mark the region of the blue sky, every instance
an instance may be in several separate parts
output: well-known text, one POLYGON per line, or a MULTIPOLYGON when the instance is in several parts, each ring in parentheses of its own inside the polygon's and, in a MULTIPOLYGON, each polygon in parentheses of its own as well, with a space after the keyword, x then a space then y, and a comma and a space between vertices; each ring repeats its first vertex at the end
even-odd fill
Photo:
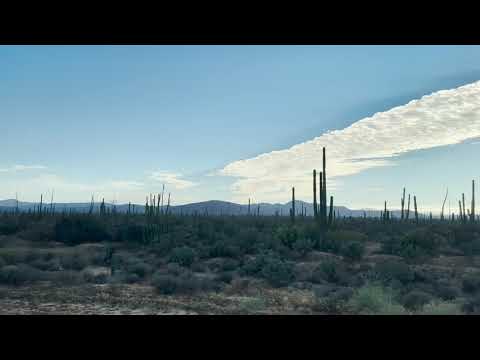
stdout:
MULTIPOLYGON (((256 201, 288 201, 287 183, 299 187, 299 197, 310 201, 311 191, 303 182, 301 169, 305 170, 305 183, 309 183, 312 168, 322 165, 303 160, 321 156, 316 147, 307 154, 285 151, 293 146, 307 142, 329 131, 344 129, 362 119, 445 89, 454 89, 480 80, 480 47, 474 46, 0 46, 0 136, 3 146, 0 152, 0 199, 11 198, 18 192, 21 200, 34 200, 54 190, 57 201, 88 201, 92 193, 107 200, 143 202, 146 194, 160 191, 164 182, 175 203, 219 199, 246 203, 251 196, 256 201), (285 166, 284 158, 276 165, 256 161, 238 162, 280 150, 297 166, 285 166), (275 173, 267 176, 258 172, 258 167, 275 169, 275 173)), ((469 199, 471 178, 478 179, 474 164, 479 145, 475 143, 476 126, 462 137, 452 142, 448 139, 423 150, 421 145, 409 148, 383 165, 365 166, 359 171, 343 175, 333 160, 331 174, 339 174, 332 182, 336 203, 354 208, 382 206, 384 199, 396 207, 404 185, 417 195, 424 208, 439 208, 446 186, 450 189, 452 205, 464 191, 469 199)), ((470 114, 459 113, 458 117, 441 124, 443 133, 431 133, 439 137, 454 130, 462 120, 473 126, 470 114)), ((441 126, 431 122, 438 114, 415 119, 415 126, 428 123, 431 128, 441 126)), ((475 93, 469 96, 474 114, 480 101, 475 93)), ((451 113, 464 105, 452 103, 451 113)))

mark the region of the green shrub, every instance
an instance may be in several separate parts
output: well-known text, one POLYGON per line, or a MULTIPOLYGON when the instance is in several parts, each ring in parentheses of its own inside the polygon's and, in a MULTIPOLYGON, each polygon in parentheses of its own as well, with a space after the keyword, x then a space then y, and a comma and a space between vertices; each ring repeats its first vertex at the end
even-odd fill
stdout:
POLYGON ((71 245, 75 245, 88 242, 98 242, 110 240, 110 236, 103 225, 100 222, 93 218, 87 217, 78 217, 70 218, 64 217, 55 224, 55 237, 56 241, 71 245))
POLYGON ((324 280, 330 283, 341 284, 346 284, 348 280, 348 275, 345 270, 342 264, 338 262, 332 260, 328 260, 319 264, 313 271, 311 276, 310 281, 314 283, 322 283, 324 280))
POLYGON ((459 296, 459 291, 454 287, 448 285, 438 284, 435 288, 436 295, 441 299, 447 301, 453 300, 459 296))
POLYGON ((264 278, 274 287, 280 287, 285 286, 292 282, 294 278, 293 266, 290 264, 277 259, 269 259, 266 263, 262 268, 261 273, 264 278))
POLYGON ((480 315, 480 296, 477 292, 472 298, 470 298, 463 304, 462 309, 466 314, 479 315, 480 315))
POLYGON ((430 303, 433 299, 431 295, 425 292, 417 290, 413 290, 404 296, 402 301, 405 308, 416 311, 417 310, 421 309, 424 305, 430 303))
POLYGON ((44 280, 45 278, 42 272, 28 265, 24 264, 20 264, 18 265, 9 265, 5 266, 0 269, 0 284, 10 285, 17 286, 38 281, 44 280))
POLYGON ((478 292, 479 289, 480 291, 480 275, 478 274, 468 274, 463 278, 462 283, 462 288, 465 293, 472 294, 478 292))
POLYGON ((136 275, 140 278, 143 278, 152 272, 152 267, 146 263, 142 261, 131 261, 127 266, 127 272, 132 273, 136 275))
POLYGON ((171 275, 161 274, 154 274, 152 281, 153 285, 160 294, 168 295, 173 294, 178 290, 180 286, 179 278, 171 275))
POLYGON ((395 260, 393 261, 387 261, 380 263, 376 264, 375 268, 375 272, 379 275, 379 277, 384 283, 389 284, 396 280, 397 281, 404 285, 414 281, 415 278, 415 274, 407 264, 395 260))
POLYGON ((364 242, 369 239, 368 238, 365 234, 360 232, 349 230, 336 230, 332 231, 328 231, 326 234, 326 238, 330 241, 339 243, 356 242, 364 242))
POLYGON ((462 310, 460 305, 456 303, 452 302, 431 302, 431 303, 424 305, 422 309, 418 314, 421 315, 463 315, 462 310))
POLYGON ((397 255, 408 258, 415 258, 423 256, 433 256, 437 255, 441 247, 446 244, 446 239, 440 235, 432 232, 428 229, 421 229, 415 230, 409 233, 401 240, 399 252, 397 255))
POLYGON ((368 285, 356 290, 354 294, 348 303, 349 309, 357 314, 401 314, 405 313, 405 309, 395 301, 393 293, 391 289, 373 285, 368 285))
POLYGON ((20 231, 20 226, 12 221, 10 222, 0 222, 0 235, 12 235, 20 231))
POLYGON ((279 240, 282 244, 290 249, 294 249, 293 248, 294 243, 298 240, 299 234, 297 227, 287 226, 284 225, 276 229, 274 233, 274 237, 279 240))
POLYGON ((233 278, 233 273, 230 271, 226 271, 221 273, 220 273, 217 278, 218 281, 229 284, 232 282, 233 278))
POLYGON ((232 271, 238 269, 240 265, 239 261, 237 261, 233 259, 225 259, 220 265, 221 270, 224 271, 232 271))
POLYGON ((188 267, 194 262, 196 257, 196 253, 192 248, 185 246, 181 247, 178 247, 173 249, 170 257, 170 262, 176 263, 182 266, 188 267))
POLYGON ((76 253, 69 254, 65 254, 61 256, 60 257, 60 263, 63 268, 69 270, 75 270, 79 271, 82 270, 91 264, 87 255, 83 253, 76 252, 76 253))
POLYGON ((164 295, 179 294, 191 294, 200 291, 220 290, 219 284, 207 279, 200 279, 189 274, 184 274, 179 276, 169 275, 162 272, 156 272, 152 278, 152 284, 159 293, 164 295))
POLYGON ((293 247, 294 250, 299 252, 300 254, 305 255, 313 250, 314 244, 314 242, 309 238, 303 237, 294 242, 293 247))
POLYGON ((215 243, 209 250, 209 257, 215 258, 216 257, 225 257, 236 258, 240 256, 241 252, 239 247, 231 244, 229 244, 224 240, 220 240, 215 243))
POLYGON ((117 230, 116 239, 117 241, 137 243, 143 243, 144 237, 144 227, 140 225, 134 224, 128 224, 123 226, 122 226, 117 230))
POLYGON ((351 241, 353 242, 349 242, 342 247, 340 253, 343 256, 348 260, 353 261, 357 261, 361 260, 365 252, 365 247, 363 243, 357 241, 355 242, 351 241))

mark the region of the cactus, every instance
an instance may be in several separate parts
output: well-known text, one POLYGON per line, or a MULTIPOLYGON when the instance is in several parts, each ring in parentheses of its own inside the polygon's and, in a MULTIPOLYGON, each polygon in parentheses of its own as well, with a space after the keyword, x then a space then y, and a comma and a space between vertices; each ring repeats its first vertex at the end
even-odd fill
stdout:
POLYGON ((331 225, 333 221, 333 196, 330 196, 330 206, 329 211, 328 224, 331 225))
POLYGON ((459 205, 459 213, 458 217, 460 221, 463 221, 462 210, 461 200, 458 201, 459 205))
POLYGON ((405 197, 405 186, 403 189, 403 195, 401 199, 401 220, 404 220, 404 213, 405 197))
POLYGON ((94 204, 94 195, 92 195, 92 197, 89 210, 89 214, 91 215, 93 214, 94 204))
POLYGON ((249 197, 248 202, 248 215, 250 215, 251 207, 251 200, 249 197))
POLYGON ((442 205, 441 216, 440 215, 441 220, 444 220, 444 208, 446 200, 448 196, 448 188, 447 188, 445 197, 442 205))
POLYGON ((326 150, 324 146, 323 148, 323 163, 322 161, 323 169, 323 209, 322 211, 323 219, 322 221, 324 225, 327 223, 327 200, 326 181, 326 150))
POLYGON ((290 215, 292 223, 296 222, 295 221, 295 189, 296 188, 292 187, 292 206, 290 210, 290 215))
POLYGON ((414 203, 415 219, 415 220, 418 225, 418 216, 417 203, 416 196, 414 196, 414 203))
POLYGON ((463 204, 462 217, 463 221, 466 222, 466 218, 465 205, 465 197, 463 192, 462 194, 462 206, 463 204))
POLYGON ((475 222, 475 184, 473 179, 472 182, 472 192, 471 209, 470 214, 471 218, 471 222, 475 222))
POLYGON ((410 219, 409 218, 410 212, 410 194, 408 194, 408 201, 406 215, 406 220, 410 219))
POLYGON ((317 198, 316 179, 316 169, 314 169, 313 172, 313 205, 314 217, 315 219, 318 217, 317 210, 318 212, 317 202, 317 198))

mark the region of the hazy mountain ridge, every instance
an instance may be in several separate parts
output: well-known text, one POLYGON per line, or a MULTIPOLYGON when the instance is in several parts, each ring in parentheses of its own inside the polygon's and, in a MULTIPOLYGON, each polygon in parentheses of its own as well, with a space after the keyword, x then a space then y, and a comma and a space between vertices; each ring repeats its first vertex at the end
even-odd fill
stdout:
MULTIPOLYGON (((172 206, 170 207, 170 211, 175 214, 193 214, 224 215, 248 215, 248 204, 238 204, 230 202, 217 200, 208 201, 172 206)), ((277 214, 288 217, 292 202, 291 201, 284 204, 279 203, 273 204, 267 203, 251 204, 250 211, 252 215, 257 214, 259 207, 259 214, 269 216, 277 214)), ((345 216, 360 217, 365 215, 369 217, 380 216, 380 210, 362 209, 353 210, 343 206, 333 206, 338 216, 345 216)), ((56 212, 60 212, 66 210, 71 210, 79 212, 86 212, 90 209, 91 203, 53 203, 56 212)), ((296 199, 295 204, 297 214, 301 214, 302 208, 305 209, 307 216, 313 216, 313 204, 296 199)), ((9 211, 16 209, 16 200, 12 199, 0 200, 0 211, 9 211)), ((18 201, 18 206, 20 211, 27 211, 38 207, 39 203, 27 202, 18 201)), ((116 211, 123 212, 128 212, 128 204, 120 204, 116 205, 109 203, 105 203, 107 209, 116 206, 116 211)), ((143 213, 146 206, 135 204, 133 209, 137 213, 143 213)), ((94 212, 99 212, 100 203, 94 203, 94 212)), ((394 217, 400 217, 400 211, 398 210, 393 210, 394 217)), ((45 202, 43 205, 44 209, 50 209, 50 204, 45 202)))

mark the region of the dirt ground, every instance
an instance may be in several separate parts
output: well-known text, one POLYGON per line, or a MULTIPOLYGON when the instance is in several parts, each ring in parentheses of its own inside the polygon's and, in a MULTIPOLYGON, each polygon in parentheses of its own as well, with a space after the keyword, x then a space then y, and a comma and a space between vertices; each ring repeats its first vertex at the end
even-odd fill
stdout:
POLYGON ((191 315, 214 314, 306 314, 311 313, 310 307, 313 302, 313 296, 311 292, 292 289, 271 289, 251 288, 246 292, 242 290, 236 290, 232 285, 227 292, 201 294, 194 296, 168 296, 156 294, 152 287, 144 285, 86 285, 67 287, 55 287, 49 284, 40 284, 35 286, 13 287, 0 287, 0 315, 28 314, 32 315, 59 314, 82 315, 96 314, 107 315, 191 315))

